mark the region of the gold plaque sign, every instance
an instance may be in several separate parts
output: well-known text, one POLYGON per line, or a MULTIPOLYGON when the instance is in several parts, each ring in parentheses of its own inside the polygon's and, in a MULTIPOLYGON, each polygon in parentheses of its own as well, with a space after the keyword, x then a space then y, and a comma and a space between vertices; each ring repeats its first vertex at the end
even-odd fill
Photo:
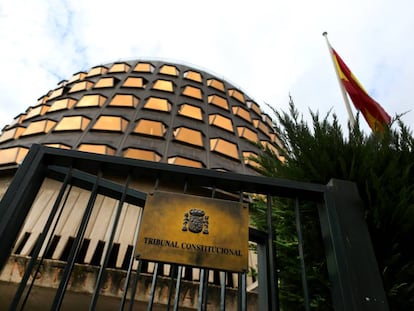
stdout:
POLYGON ((239 272, 247 270, 248 260, 248 207, 238 202, 180 194, 161 192, 157 192, 152 195, 148 195, 143 215, 136 252, 138 258, 146 260, 180 264, 215 269, 239 272))

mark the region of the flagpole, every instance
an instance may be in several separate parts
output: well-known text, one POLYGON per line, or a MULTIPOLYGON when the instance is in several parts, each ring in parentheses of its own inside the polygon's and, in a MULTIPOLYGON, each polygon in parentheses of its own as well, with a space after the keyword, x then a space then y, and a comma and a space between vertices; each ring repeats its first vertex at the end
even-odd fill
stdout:
POLYGON ((346 108, 348 113, 351 129, 353 129, 355 124, 355 119, 347 96, 346 91, 340 77, 339 71, 337 66, 335 60, 332 48, 327 37, 327 32, 323 32, 323 36, 325 37, 326 41, 329 51, 335 70, 337 78, 341 91, 346 108))

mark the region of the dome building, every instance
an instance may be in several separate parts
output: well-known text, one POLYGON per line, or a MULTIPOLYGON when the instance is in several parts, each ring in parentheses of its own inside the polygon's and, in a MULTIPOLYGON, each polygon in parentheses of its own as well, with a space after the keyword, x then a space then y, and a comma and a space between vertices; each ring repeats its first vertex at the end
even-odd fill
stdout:
MULTIPOLYGON (((136 60, 100 65, 75 74, 67 81, 60 82, 57 87, 38 99, 37 103, 15 118, 11 124, 4 127, 0 136, 0 200, 5 193, 15 173, 33 144, 39 144, 44 146, 190 167, 257 175, 255 162, 250 160, 259 154, 261 147, 269 148, 277 154, 277 150, 281 145, 273 128, 271 119, 252 98, 230 83, 210 73, 184 65, 158 61, 136 60)), ((14 247, 12 256, 0 275, 0 292, 6 293, 0 300, 0 306, 6 306, 22 277, 20 272, 27 263, 59 190, 59 182, 47 179, 43 183, 40 191, 14 247)), ((115 218, 116 200, 98 196, 96 203, 99 211, 92 214, 76 262, 86 271, 79 284, 72 284, 69 289, 74 293, 92 293, 97 273, 110 233, 110 223, 115 218)), ((45 258, 43 272, 35 284, 40 288, 57 288, 56 276, 62 269, 62 263, 67 260, 83 212, 87 203, 87 191, 74 187, 67 201, 69 207, 51 238, 51 246, 40 254, 45 258)), ((121 216, 121 224, 117 231, 108 266, 112 269, 106 289, 100 291, 106 297, 104 310, 114 308, 122 291, 122 271, 127 269, 134 245, 134 228, 139 226, 142 209, 129 203, 121 216)), ((188 268, 181 273, 190 284, 182 296, 179 305, 186 310, 193 310, 196 305, 196 294, 190 285, 200 280, 200 269, 188 268)), ((43 310, 51 299, 47 290, 39 290, 39 300, 31 302, 31 310, 43 310)), ((157 273, 162 276, 171 275, 172 271, 170 265, 163 265, 158 272, 154 272, 156 265, 149 263, 141 267, 144 274, 157 273)), ((226 285, 229 289, 237 287, 237 275, 228 273, 226 285)), ((84 307, 82 295, 78 295, 74 304, 67 303, 67 310, 84 307)), ((153 185, 142 181, 132 185, 137 189, 148 192, 153 185)), ((220 276, 212 271, 207 277, 211 284, 220 284, 220 276)), ((251 252, 249 256, 249 264, 254 270, 257 260, 251 252)), ((225 301, 230 309, 234 309, 236 296, 225 301)), ((147 292, 151 284, 144 279, 141 292, 147 292)), ((149 299, 146 293, 136 298, 140 303, 149 299)), ((254 288, 254 277, 248 277, 248 287, 254 288)), ((161 299, 155 305, 165 306, 166 302, 161 299)), ((174 191, 172 185, 167 185, 166 190, 174 191)), ((256 304, 253 295, 249 303, 256 304)))

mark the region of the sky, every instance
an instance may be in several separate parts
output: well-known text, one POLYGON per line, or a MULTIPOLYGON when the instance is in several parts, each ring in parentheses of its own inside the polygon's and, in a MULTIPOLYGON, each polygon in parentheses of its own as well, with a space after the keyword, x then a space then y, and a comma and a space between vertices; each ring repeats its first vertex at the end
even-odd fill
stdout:
MULTIPOLYGON (((144 59, 165 60, 188 65, 210 72, 230 82, 254 99, 273 118, 272 113, 266 104, 280 111, 287 111, 290 94, 304 119, 309 119, 309 108, 323 116, 330 111, 336 113, 342 126, 347 127, 348 117, 323 32, 327 30, 329 41, 370 95, 393 117, 405 113, 402 119, 411 129, 414 125, 414 113, 411 109, 414 78, 414 2, 410 0, 325 0, 256 1, 234 0, 187 1, 179 0, 156 1, 122 0, 113 1, 99 0, 1 0, 0 5, 0 114, 0 129, 29 107, 36 105, 37 99, 56 87, 61 80, 68 79, 75 73, 88 70, 94 66, 121 60, 144 59)), ((361 124, 366 133, 370 131, 363 119, 361 124)))

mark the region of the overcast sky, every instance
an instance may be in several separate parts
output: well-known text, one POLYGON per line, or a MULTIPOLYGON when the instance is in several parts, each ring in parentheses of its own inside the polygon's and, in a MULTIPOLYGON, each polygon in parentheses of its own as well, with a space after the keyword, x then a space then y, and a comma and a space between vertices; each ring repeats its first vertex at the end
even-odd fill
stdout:
MULTIPOLYGON (((115 1, 61 0, 2 0, 0 4, 0 128, 29 107, 35 105, 38 98, 56 87, 57 83, 77 72, 97 65, 124 59, 164 59, 201 68, 228 80, 257 101, 264 108, 264 101, 278 109, 286 110, 290 93, 301 112, 308 116, 308 108, 324 114, 331 108, 339 117, 341 123, 345 128, 348 119, 327 47, 322 34, 326 30, 332 45, 368 92, 392 116, 412 110, 412 92, 414 80, 414 2, 410 0, 353 0, 251 1, 237 0, 183 1, 177 0, 157 1, 119 0, 115 1)), ((414 111, 408 113, 402 118, 411 128, 414 124, 414 111)), ((365 130, 369 131, 365 121, 361 120, 365 130)))

